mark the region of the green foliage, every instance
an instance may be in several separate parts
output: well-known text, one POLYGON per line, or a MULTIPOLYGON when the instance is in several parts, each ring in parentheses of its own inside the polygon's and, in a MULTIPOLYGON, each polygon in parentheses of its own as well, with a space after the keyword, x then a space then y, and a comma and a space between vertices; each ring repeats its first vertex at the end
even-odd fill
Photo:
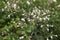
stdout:
POLYGON ((0 40, 60 40, 60 0, 54 0, 56 1, 52 0, 51 1, 49 0, 0 0, 0 40))

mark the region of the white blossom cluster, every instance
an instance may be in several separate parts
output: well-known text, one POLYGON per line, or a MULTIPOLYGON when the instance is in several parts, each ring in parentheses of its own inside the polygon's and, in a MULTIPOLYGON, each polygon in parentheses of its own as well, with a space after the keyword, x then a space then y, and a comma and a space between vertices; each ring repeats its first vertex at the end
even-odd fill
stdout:
MULTIPOLYGON (((16 4, 20 1, 18 0, 11 0, 9 1, 7 0, 7 2, 4 8, 6 11, 12 11, 12 9, 16 10, 16 11, 20 9, 20 7, 16 4)), ((3 10, 2 9, 2 11, 3 11, 3 10)))
MULTIPOLYGON (((30 12, 28 14, 26 12, 24 9, 22 9, 23 13, 20 15, 25 16, 19 20, 21 20, 21 22, 20 21, 18 22, 17 27, 20 27, 23 28, 24 23, 23 22, 27 21, 25 19, 27 19, 28 22, 30 23, 30 22, 35 23, 36 21, 46 21, 46 20, 49 21, 50 19, 49 17, 51 16, 49 14, 50 13, 50 10, 46 9, 45 10, 40 10, 39 8, 36 7, 33 8, 32 12, 30 12), (22 22, 22 21, 24 21, 22 22), (31 17, 32 17, 32 18, 31 17)), ((16 1, 16 3, 13 2, 13 3, 11 4, 11 2, 7 1, 7 3, 6 6, 4 8, 2 8, 2 11, 4 11, 5 9, 7 9, 7 11, 10 11, 11 10, 12 11, 11 9, 13 8, 13 9, 18 11, 19 8, 21 8, 17 4, 19 1, 16 1)), ((47 31, 49 31, 49 27, 54 27, 54 25, 49 25, 49 24, 46 24, 47 27, 47 31)), ((56 2, 56 0, 49 0, 50 2, 56 2)), ((28 0, 26 3, 29 5, 31 4, 28 0)), ((23 39, 24 38, 24 36, 19 37, 19 39, 23 39)), ((11 15, 9 13, 8 18, 10 18, 11 15)), ((43 28, 44 27, 44 25, 41 25, 40 27, 43 28)), ((53 36, 50 36, 52 40, 53 36)), ((17 22, 13 21, 14 24, 17 22)), ((57 6, 57 7, 60 7, 60 5, 57 6)), ((53 35, 57 37, 57 35, 53 35)), ((47 40, 49 40, 48 37, 47 40)), ((33 0, 34 2, 35 0, 33 0)), ((18 20, 18 19, 17 19, 18 20)))
POLYGON ((44 10, 41 10, 36 7, 35 7, 32 12, 31 14, 34 19, 36 18, 41 21, 44 20, 49 20, 49 16, 51 15, 47 15, 49 12, 49 10, 46 10, 44 13, 44 10), (45 15, 46 15, 46 16, 45 17, 45 15))

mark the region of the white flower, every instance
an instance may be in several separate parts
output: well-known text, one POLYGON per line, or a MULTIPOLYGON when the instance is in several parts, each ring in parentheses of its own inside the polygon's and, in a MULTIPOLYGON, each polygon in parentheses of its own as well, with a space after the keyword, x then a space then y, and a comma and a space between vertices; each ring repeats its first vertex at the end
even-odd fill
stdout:
POLYGON ((37 16, 37 19, 39 19, 39 16, 37 16))
POLYGON ((58 35, 53 35, 56 37, 58 37, 58 35))
POLYGON ((54 36, 50 36, 52 40, 53 37, 54 36))
POLYGON ((49 14, 50 10, 45 10, 47 14, 48 12, 49 14))
POLYGON ((17 26, 18 27, 23 28, 23 23, 19 22, 17 26))
POLYGON ((27 3, 28 4, 30 5, 30 2, 28 0, 27 3))
POLYGON ((28 19, 29 22, 32 20, 28 19))
POLYGON ((13 9, 16 9, 16 4, 11 5, 15 8, 13 9))
POLYGON ((31 15, 34 15, 32 11, 31 15))
POLYGON ((50 18, 47 18, 48 21, 50 18))
POLYGON ((31 21, 28 17, 28 21, 30 22, 31 21))
POLYGON ((53 2, 56 2, 56 0, 53 0, 53 2))
POLYGON ((12 22, 15 23, 15 22, 16 21, 12 22))
POLYGON ((10 15, 8 15, 8 18, 10 18, 10 15))
POLYGON ((11 3, 7 2, 8 5, 11 5, 9 4, 11 3))
POLYGON ((6 9, 7 7, 8 6, 3 7, 6 9))
POLYGON ((49 28, 47 28, 47 31, 49 31, 49 28))
POLYGON ((19 27, 19 25, 16 26, 19 27))
POLYGON ((59 7, 60 7, 60 5, 56 6, 59 7))
POLYGON ((45 40, 50 40, 48 38, 45 40))
POLYGON ((49 20, 50 18, 49 19, 46 15, 45 19, 49 20))
POLYGON ((33 15, 33 18, 37 17, 35 16, 37 15, 33 15))
POLYGON ((39 26, 42 28, 43 26, 44 25, 39 26))
POLYGON ((3 11, 4 11, 3 7, 2 10, 3 11))
POLYGON ((23 18, 20 19, 25 22, 25 19, 23 18))
POLYGON ((43 20, 46 20, 46 18, 43 18, 43 20))
POLYGON ((17 23, 20 25, 22 23, 17 23))
POLYGON ((39 18, 40 21, 42 21, 42 18, 39 18))
POLYGON ((49 16, 45 16, 46 20, 48 17, 49 16))
POLYGON ((26 14, 21 14, 24 16, 26 14))
POLYGON ((53 27, 53 25, 49 25, 52 27, 53 27))
POLYGON ((32 0, 35 2, 37 0, 32 0))
POLYGON ((21 36, 20 38, 19 36, 19 39, 23 39, 24 37, 25 36, 21 36))
POLYGON ((44 11, 42 15, 46 15, 46 13, 44 11))
POLYGON ((49 27, 49 24, 47 24, 47 27, 49 27))
POLYGON ((46 15, 49 17, 50 17, 50 15, 46 15))

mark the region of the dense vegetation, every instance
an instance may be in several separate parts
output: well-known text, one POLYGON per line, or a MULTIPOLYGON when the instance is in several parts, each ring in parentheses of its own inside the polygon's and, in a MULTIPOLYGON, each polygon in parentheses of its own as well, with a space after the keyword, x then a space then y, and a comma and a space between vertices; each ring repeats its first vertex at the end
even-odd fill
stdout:
POLYGON ((60 0, 0 0, 0 40, 60 40, 60 0))

